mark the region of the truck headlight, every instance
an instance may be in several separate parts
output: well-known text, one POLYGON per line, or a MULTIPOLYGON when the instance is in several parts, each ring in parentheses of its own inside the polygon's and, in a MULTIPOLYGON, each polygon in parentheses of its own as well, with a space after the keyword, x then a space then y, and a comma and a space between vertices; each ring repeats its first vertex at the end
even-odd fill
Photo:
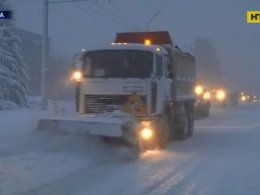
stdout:
POLYGON ((222 101, 226 98, 226 94, 225 91, 221 90, 217 91, 216 95, 216 99, 220 101, 222 101))
POLYGON ((153 130, 151 128, 147 127, 146 127, 142 129, 141 128, 140 134, 141 138, 146 139, 144 140, 148 140, 152 138, 154 134, 153 130))
POLYGON ((196 89, 194 90, 196 95, 201 95, 202 94, 204 90, 202 86, 198 85, 194 88, 196 89))
POLYGON ((83 76, 81 71, 77 70, 78 71, 74 71, 72 74, 72 79, 71 77, 72 81, 80 82, 82 80, 83 76))

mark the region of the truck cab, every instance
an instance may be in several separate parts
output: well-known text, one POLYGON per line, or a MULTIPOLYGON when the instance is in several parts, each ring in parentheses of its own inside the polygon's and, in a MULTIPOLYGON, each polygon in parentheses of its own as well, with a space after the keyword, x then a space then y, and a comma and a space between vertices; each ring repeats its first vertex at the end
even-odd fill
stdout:
POLYGON ((81 55, 81 60, 82 60, 80 69, 82 74, 82 78, 80 84, 80 93, 78 93, 79 111, 82 114, 90 114, 104 112, 110 112, 115 110, 119 110, 138 115, 159 115, 162 109, 162 103, 170 100, 171 92, 172 79, 169 78, 168 65, 169 56, 166 50, 160 46, 137 44, 119 44, 113 43, 108 47, 100 49, 95 49, 83 52, 81 55))

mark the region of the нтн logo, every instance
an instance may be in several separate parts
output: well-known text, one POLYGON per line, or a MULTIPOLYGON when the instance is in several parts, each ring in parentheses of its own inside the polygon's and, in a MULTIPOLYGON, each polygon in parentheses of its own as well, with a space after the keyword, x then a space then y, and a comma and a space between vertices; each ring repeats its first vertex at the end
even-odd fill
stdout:
POLYGON ((247 11, 247 23, 260 23, 260 11, 247 11))

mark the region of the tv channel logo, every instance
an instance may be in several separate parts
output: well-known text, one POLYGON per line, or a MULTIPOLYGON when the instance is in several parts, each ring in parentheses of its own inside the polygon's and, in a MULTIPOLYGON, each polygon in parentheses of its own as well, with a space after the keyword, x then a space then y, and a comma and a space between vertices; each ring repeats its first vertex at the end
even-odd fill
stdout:
POLYGON ((0 10, 0 20, 2 20, 11 19, 12 17, 12 11, 10 10, 0 10))
POLYGON ((247 23, 260 23, 260 11, 247 11, 247 23))

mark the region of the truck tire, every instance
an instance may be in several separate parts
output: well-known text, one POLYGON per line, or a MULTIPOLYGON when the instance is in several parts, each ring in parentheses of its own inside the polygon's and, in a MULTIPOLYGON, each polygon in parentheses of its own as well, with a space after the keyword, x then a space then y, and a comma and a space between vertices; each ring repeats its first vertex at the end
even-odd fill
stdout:
POLYGON ((176 131, 176 136, 177 140, 185 140, 187 138, 188 134, 188 117, 186 113, 184 116, 183 114, 183 117, 182 124, 180 124, 180 128, 176 131))
POLYGON ((170 137, 170 118, 167 113, 164 113, 158 120, 157 124, 158 126, 158 144, 157 144, 159 149, 163 149, 166 148, 167 145, 169 141, 170 137))

